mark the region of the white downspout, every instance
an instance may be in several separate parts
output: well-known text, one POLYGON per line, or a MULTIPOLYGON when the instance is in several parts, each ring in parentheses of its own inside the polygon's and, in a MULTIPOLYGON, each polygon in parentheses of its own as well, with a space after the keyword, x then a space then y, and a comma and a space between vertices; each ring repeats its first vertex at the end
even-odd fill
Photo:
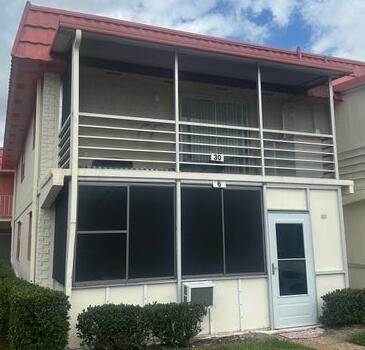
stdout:
POLYGON ((77 207, 78 175, 78 137, 79 115, 79 51, 81 42, 82 34, 81 30, 77 29, 76 31, 72 48, 72 73, 71 84, 71 117, 70 121, 71 125, 70 146, 70 160, 71 178, 69 186, 68 223, 66 250, 65 285, 65 293, 67 296, 71 296, 73 277, 74 254, 76 235, 77 207))

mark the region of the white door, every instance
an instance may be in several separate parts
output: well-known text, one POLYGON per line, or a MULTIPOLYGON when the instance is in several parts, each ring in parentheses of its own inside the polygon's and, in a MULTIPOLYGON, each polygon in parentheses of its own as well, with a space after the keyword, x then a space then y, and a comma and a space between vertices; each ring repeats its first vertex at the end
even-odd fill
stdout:
POLYGON ((296 327, 301 326, 312 325, 317 323, 317 313, 315 289, 315 281, 311 234, 308 214, 302 213, 269 213, 269 231, 271 252, 272 266, 274 328, 296 327))

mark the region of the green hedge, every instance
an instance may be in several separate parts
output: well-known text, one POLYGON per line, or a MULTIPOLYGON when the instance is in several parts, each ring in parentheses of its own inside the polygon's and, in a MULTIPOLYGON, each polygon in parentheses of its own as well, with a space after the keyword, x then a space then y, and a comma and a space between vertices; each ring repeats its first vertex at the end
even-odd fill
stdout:
POLYGON ((327 326, 340 326, 364 323, 365 321, 365 289, 349 289, 336 290, 327 294, 322 297, 324 303, 322 307, 322 315, 320 319, 323 324, 327 326))
POLYGON ((119 350, 140 349, 144 348, 151 336, 157 337, 163 344, 177 346, 187 345, 191 338, 198 334, 201 330, 200 326, 202 319, 206 312, 206 308, 202 305, 186 303, 173 303, 169 304, 151 304, 144 307, 120 304, 119 305, 109 304, 98 306, 90 306, 79 315, 76 327, 78 331, 78 335, 82 341, 82 345, 86 345, 93 349, 102 350, 119 350))
POLYGON ((152 333, 153 336, 159 338, 162 343, 171 346, 184 346, 188 345, 189 341, 201 331, 201 323, 203 318, 206 313, 206 309, 203 305, 188 303, 176 303, 162 304, 154 303, 146 306, 146 309, 152 333))
POLYGON ((13 293, 13 289, 27 288, 29 284, 25 281, 14 277, 12 278, 7 277, 0 279, 0 333, 7 336, 9 331, 10 307, 10 297, 13 293))
POLYGON ((15 277, 15 275, 11 267, 8 263, 1 259, 0 260, 0 280, 4 278, 11 278, 15 277))
POLYGON ((120 305, 108 304, 98 306, 90 306, 78 316, 78 322, 76 326, 78 332, 78 336, 82 339, 82 345, 87 345, 93 349, 102 350, 118 350, 141 349, 145 347, 149 336, 149 329, 144 309, 139 306, 119 304, 120 305))
POLYGON ((59 292, 31 284, 21 279, 15 277, 11 270, 7 270, 4 266, 4 262, 0 261, 0 332, 7 337, 11 350, 64 350, 67 345, 69 325, 69 318, 68 313, 70 306, 68 299, 62 292, 59 292))

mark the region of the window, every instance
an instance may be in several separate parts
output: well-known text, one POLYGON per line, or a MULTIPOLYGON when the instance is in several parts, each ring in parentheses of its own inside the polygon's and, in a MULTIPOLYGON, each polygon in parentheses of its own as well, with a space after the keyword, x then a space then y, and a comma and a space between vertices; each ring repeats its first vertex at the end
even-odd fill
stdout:
POLYGON ((170 186, 124 185, 96 185, 80 184, 79 189, 78 219, 77 232, 75 282, 81 282, 123 280, 143 278, 154 278, 173 277, 175 272, 174 255, 174 188, 170 186))
POLYGON ((16 253, 16 260, 19 261, 20 259, 21 240, 21 223, 20 220, 17 224, 17 236, 16 253))
POLYGON ((172 187, 160 187, 132 186, 130 189, 130 216, 129 239, 129 278, 169 277, 174 275, 174 193, 172 187))
POLYGON ((229 189, 225 190, 208 188, 184 187, 182 191, 182 272, 184 276, 195 275, 222 274, 265 273, 261 200, 261 191, 257 189, 229 189))
POLYGON ((222 225, 221 191, 208 188, 182 188, 182 271, 183 275, 192 275, 221 274, 224 272, 223 265, 223 248, 222 225))
POLYGON ((261 203, 261 192, 257 190, 224 190, 224 225, 226 268, 226 273, 248 273, 261 272, 265 271, 264 260, 263 233, 261 203))
POLYGON ((54 240, 53 263, 53 278, 64 286, 65 278, 66 249, 67 235, 68 209, 69 182, 66 182, 64 186, 58 196, 56 200, 55 207, 55 229, 54 240))
POLYGON ((28 230, 28 239, 27 254, 27 258, 29 262, 31 259, 31 253, 32 235, 32 212, 29 213, 28 230))

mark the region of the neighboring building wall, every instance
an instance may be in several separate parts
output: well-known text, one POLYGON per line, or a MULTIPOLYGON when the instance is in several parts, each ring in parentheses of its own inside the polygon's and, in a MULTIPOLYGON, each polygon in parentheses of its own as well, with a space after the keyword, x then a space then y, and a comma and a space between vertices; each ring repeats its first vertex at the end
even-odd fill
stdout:
POLYGON ((344 194, 344 216, 347 245, 350 285, 352 287, 365 287, 365 236, 364 227, 365 223, 364 219, 365 215, 365 178, 364 174, 365 158, 365 116, 364 111, 365 85, 351 89, 342 93, 342 100, 336 104, 336 125, 338 145, 340 178, 345 179, 350 179, 354 180, 355 193, 351 194, 344 194))
MULTIPOLYGON (((319 313, 322 303, 321 296, 332 290, 346 287, 346 282, 341 225, 339 213, 342 208, 339 205, 337 189, 298 189, 268 188, 266 200, 268 210, 299 211, 309 211, 312 229, 318 308, 319 313)), ((202 334, 236 332, 255 329, 266 329, 270 327, 270 305, 268 288, 269 288, 267 276, 258 276, 235 278, 211 278, 207 276, 204 280, 212 280, 214 284, 214 305, 211 310, 210 319, 207 315, 204 320, 202 334)), ((71 332, 70 343, 71 347, 76 347, 80 344, 76 334, 75 327, 77 316, 86 306, 107 303, 127 303, 143 305, 152 302, 176 302, 176 282, 150 282, 145 284, 104 287, 96 287, 73 289, 71 297, 71 332)))
POLYGON ((352 288, 365 288, 365 233, 364 229, 365 225, 365 200, 363 200, 344 206, 344 215, 347 239, 348 256, 350 283, 352 288))

